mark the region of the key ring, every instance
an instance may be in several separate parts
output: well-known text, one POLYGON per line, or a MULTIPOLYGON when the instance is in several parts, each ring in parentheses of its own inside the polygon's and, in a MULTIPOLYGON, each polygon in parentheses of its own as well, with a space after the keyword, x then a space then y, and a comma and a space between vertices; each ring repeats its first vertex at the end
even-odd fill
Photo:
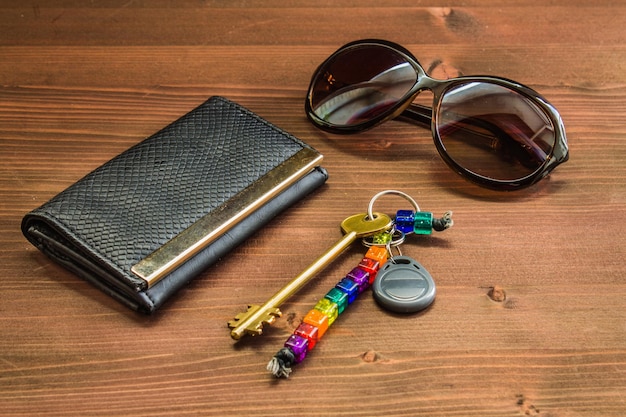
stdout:
MULTIPOLYGON (((388 261, 389 261, 395 264, 396 262, 394 261, 395 255, 394 257, 392 249, 395 248, 398 253, 397 257, 398 256, 403 256, 403 254, 400 248, 400 244, 393 245, 392 242, 388 242, 386 246, 386 249, 389 255, 388 261)), ((403 232, 399 232, 403 234, 403 242, 404 240, 405 235, 403 232)))
POLYGON ((412 197, 405 193, 397 190, 386 190, 381 192, 380 192, 372 197, 368 206, 368 210, 367 212, 368 218, 373 219, 374 215, 373 207, 375 202, 380 198, 385 195, 390 194, 396 195, 402 197, 411 203, 416 212, 421 211, 416 201, 412 197))
POLYGON ((406 239, 406 233, 396 229, 394 225, 390 231, 382 233, 387 233, 391 236, 390 240, 384 243, 379 243, 374 240, 375 236, 366 237, 362 239, 362 244, 368 248, 373 246, 386 247, 397 247, 404 243, 406 239))
MULTIPOLYGON (((304 317, 302 321, 267 365, 267 370, 276 377, 289 377, 293 365, 302 362, 335 320, 355 298, 367 288, 372 285, 374 297, 379 305, 391 311, 401 313, 413 313, 427 308, 434 300, 436 293, 435 283, 426 269, 411 257, 403 255, 400 247, 407 235, 413 233, 422 235, 429 234, 433 231, 443 231, 452 225, 451 212, 446 212, 442 218, 434 218, 431 212, 422 212, 413 198, 402 192, 394 190, 388 190, 376 194, 369 203, 368 212, 351 216, 343 222, 341 228, 347 236, 353 236, 346 245, 355 240, 360 232, 364 244, 369 248, 364 258, 327 293, 304 317), (388 194, 398 195, 410 202, 414 210, 397 210, 395 220, 383 213, 373 211, 373 207, 378 198, 388 194), (384 220, 375 228, 368 228, 367 234, 363 227, 379 220, 384 220)), ((237 316, 228 325, 235 328, 241 320, 249 320, 249 313, 244 313, 237 316)), ((260 316, 261 324, 268 323, 281 314, 277 308, 272 308, 278 312, 270 313, 272 317, 260 316)), ((282 290, 264 305, 275 306, 274 299, 280 300, 282 290)), ((291 288, 296 283, 300 284, 303 273, 284 288, 291 288)), ((264 307, 254 306, 257 312, 264 307)), ((344 238, 336 245, 344 245, 344 238)), ((252 328, 260 334, 259 328, 252 328)))

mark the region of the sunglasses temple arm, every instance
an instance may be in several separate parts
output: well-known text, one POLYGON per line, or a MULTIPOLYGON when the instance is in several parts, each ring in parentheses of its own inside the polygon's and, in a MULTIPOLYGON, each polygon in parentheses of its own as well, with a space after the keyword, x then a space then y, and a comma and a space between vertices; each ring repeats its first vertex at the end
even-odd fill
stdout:
MULTIPOLYGON (((471 141, 468 144, 478 148, 489 149, 495 147, 494 139, 500 142, 517 143, 511 136, 504 132, 496 126, 484 120, 469 118, 463 118, 463 123, 450 127, 454 130, 460 130, 466 133, 465 139, 471 141), (490 135, 478 132, 483 129, 491 133, 490 135), (479 129, 478 131, 467 126, 474 126, 479 129)), ((409 107, 402 112, 398 119, 403 121, 414 122, 428 129, 431 129, 432 121, 432 108, 417 104, 412 103, 409 107)), ((529 163, 534 165, 534 162, 528 160, 529 156, 532 160, 535 155, 528 151, 518 154, 516 158, 523 164, 529 163)))
MULTIPOLYGON (((432 126, 432 108, 425 106, 412 103, 409 107, 402 112, 397 118, 397 120, 408 122, 413 122, 425 128, 430 130, 432 126)), ((455 130, 465 131, 467 135, 472 141, 472 146, 490 148, 494 137, 480 134, 476 130, 460 125, 457 126, 454 126, 455 130)), ((469 118, 464 121, 469 125, 474 124, 472 119, 469 118)), ((487 126, 482 126, 484 129, 494 131, 487 126)), ((475 125, 478 126, 480 123, 476 121, 475 125)), ((499 136, 496 132, 494 136, 499 136)))
MULTIPOLYGON (((477 144, 482 143, 490 145, 494 138, 501 140, 514 140, 511 136, 502 131, 501 129, 485 120, 457 115, 457 119, 464 122, 448 127, 454 130, 460 130, 465 132, 475 138, 477 144), (473 126, 478 129, 490 132, 491 136, 468 127, 473 126)), ((432 122, 432 108, 417 104, 412 104, 406 109, 405 109, 397 119, 403 121, 414 122, 431 130, 432 122)))
POLYGON ((432 108, 425 106, 417 104, 411 104, 408 108, 403 111, 398 117, 399 120, 410 121, 414 122, 428 129, 432 128, 431 127, 432 119, 432 108))
MULTIPOLYGON (((500 141, 510 141, 514 139, 495 125, 492 124, 487 121, 470 117, 463 117, 459 115, 457 119, 463 122, 446 127, 452 131, 457 130, 465 132, 472 141, 475 146, 481 146, 492 147, 494 138, 500 141), (480 129, 491 133, 489 134, 481 133, 480 129), (479 130, 468 127, 473 126, 479 130)), ((407 109, 405 109, 397 119, 403 121, 414 122, 428 129, 431 129, 432 121, 432 108, 425 106, 412 103, 407 109)))

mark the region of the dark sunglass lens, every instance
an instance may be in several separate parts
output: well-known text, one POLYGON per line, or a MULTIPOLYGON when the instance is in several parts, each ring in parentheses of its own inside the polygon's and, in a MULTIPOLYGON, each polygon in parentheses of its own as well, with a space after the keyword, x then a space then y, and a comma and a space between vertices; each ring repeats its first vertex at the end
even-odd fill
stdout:
POLYGON ((378 45, 360 45, 348 49, 334 56, 320 68, 311 86, 310 97, 312 109, 316 116, 328 123, 341 126, 351 126, 372 120, 382 114, 401 100, 416 82, 418 76, 412 65, 400 54, 388 48, 378 45))
POLYGON ((551 153, 555 144, 555 129, 549 117, 531 100, 525 96, 504 86, 483 82, 468 82, 454 87, 445 92, 441 100, 437 125, 438 133, 448 154, 457 164, 474 173, 489 178, 504 181, 521 179, 535 172, 544 164, 551 153))

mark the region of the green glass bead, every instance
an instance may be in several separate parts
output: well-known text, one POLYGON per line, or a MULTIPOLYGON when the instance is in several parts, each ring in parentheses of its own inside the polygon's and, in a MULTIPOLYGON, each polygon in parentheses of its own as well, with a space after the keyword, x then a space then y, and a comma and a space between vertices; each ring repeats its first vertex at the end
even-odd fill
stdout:
POLYGON ((348 304, 348 294, 336 288, 332 288, 324 297, 337 305, 338 309, 338 314, 341 314, 345 309, 348 304))
POLYGON ((432 213, 428 212, 419 211, 414 214, 414 234, 420 234, 424 235, 432 233, 433 215, 432 213))

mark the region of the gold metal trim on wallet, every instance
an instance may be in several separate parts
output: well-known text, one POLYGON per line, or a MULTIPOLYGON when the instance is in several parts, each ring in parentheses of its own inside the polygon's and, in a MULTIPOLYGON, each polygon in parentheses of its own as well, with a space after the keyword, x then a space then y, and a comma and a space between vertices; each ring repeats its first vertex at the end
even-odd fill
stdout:
POLYGON ((179 267, 259 208, 317 167, 323 158, 321 154, 310 148, 304 148, 250 185, 222 205, 204 216, 136 264, 130 269, 134 274, 145 280, 149 288, 179 267))

